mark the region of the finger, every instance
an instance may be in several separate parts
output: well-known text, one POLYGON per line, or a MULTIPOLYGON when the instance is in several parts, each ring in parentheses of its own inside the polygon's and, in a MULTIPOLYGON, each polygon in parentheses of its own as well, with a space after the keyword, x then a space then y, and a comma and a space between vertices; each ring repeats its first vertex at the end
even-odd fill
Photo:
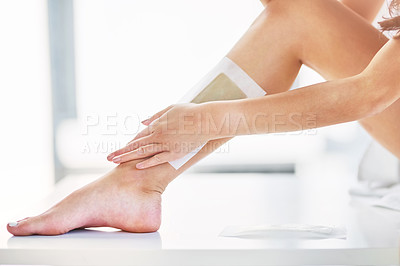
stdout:
POLYGON ((137 134, 132 140, 127 143, 127 145, 131 144, 134 141, 140 138, 142 138, 151 134, 150 127, 146 127, 146 128, 137 134))
POLYGON ((136 168, 141 169, 143 169, 151 167, 165 163, 169 161, 174 160, 172 156, 172 153, 168 151, 164 151, 166 152, 163 152, 156 154, 150 158, 137 164, 136 163, 136 168))
POLYGON ((131 145, 126 145, 126 146, 111 153, 107 156, 107 160, 112 162, 115 157, 125 153, 132 152, 134 149, 129 146, 131 145))
POLYGON ((152 139, 151 135, 144 137, 136 140, 122 148, 112 153, 107 157, 110 161, 115 157, 125 153, 134 151, 136 149, 141 146, 146 146, 144 145, 152 144, 152 139))
POLYGON ((142 146, 135 150, 131 152, 126 153, 119 156, 114 157, 112 161, 115 163, 122 163, 133 160, 138 159, 145 158, 154 155, 163 151, 165 151, 164 145, 160 144, 149 144, 151 145, 142 146))
POLYGON ((158 112, 148 119, 147 119, 141 122, 143 123, 143 124, 148 126, 149 125, 155 120, 162 116, 165 113, 169 110, 175 106, 173 105, 171 105, 166 108, 158 112))
POLYGON ((132 140, 128 142, 124 148, 117 150, 113 152, 108 155, 107 156, 107 160, 111 162, 115 157, 116 156, 120 154, 119 152, 122 150, 123 150, 123 153, 133 151, 128 148, 129 149, 124 149, 126 148, 134 141, 136 140, 147 136, 150 135, 150 131, 149 126, 138 133, 132 140))

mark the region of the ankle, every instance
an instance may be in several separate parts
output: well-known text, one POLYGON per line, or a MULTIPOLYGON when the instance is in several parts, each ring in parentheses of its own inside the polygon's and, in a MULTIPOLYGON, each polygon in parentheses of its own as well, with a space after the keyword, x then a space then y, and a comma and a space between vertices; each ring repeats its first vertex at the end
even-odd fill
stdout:
POLYGON ((145 169, 140 170, 136 168, 136 164, 144 160, 134 160, 129 162, 123 163, 117 166, 114 170, 120 172, 117 176, 121 177, 122 184, 129 186, 134 184, 134 186, 143 192, 150 193, 155 193, 162 194, 165 190, 167 186, 177 175, 170 165, 165 164, 145 169))

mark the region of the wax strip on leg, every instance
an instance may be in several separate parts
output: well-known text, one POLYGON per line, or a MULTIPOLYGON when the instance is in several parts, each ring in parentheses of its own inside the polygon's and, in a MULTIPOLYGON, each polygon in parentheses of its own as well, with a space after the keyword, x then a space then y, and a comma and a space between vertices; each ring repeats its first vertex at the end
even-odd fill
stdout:
MULTIPOLYGON (((180 100, 180 103, 201 103, 213 101, 231 100, 260 97, 266 94, 264 90, 253 80, 238 66, 232 61, 226 57, 221 60, 221 62, 211 71, 193 88, 180 100)), ((179 169, 182 166, 201 150, 204 147, 205 143, 204 143, 183 157, 177 160, 169 162, 175 169, 179 169)))
POLYGON ((240 89, 228 76, 223 73, 221 73, 190 102, 195 103, 201 103, 213 101, 230 100, 241 99, 246 98, 246 94, 243 93, 240 89))

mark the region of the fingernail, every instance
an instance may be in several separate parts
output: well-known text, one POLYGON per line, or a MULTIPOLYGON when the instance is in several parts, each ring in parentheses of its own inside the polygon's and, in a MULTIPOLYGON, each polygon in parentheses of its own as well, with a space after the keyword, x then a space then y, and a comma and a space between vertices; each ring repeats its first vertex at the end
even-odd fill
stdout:
POLYGON ((149 120, 150 119, 146 119, 140 122, 143 124, 146 124, 149 120))
POLYGON ((143 164, 139 163, 137 165, 136 163, 136 168, 141 169, 143 168, 143 164))
POLYGON ((114 164, 115 163, 119 163, 121 161, 121 157, 117 157, 113 159, 114 164))
POLYGON ((111 160, 113 158, 113 154, 111 154, 107 156, 107 160, 111 160))
POLYGON ((18 222, 11 222, 7 224, 11 227, 15 227, 18 226, 18 222))

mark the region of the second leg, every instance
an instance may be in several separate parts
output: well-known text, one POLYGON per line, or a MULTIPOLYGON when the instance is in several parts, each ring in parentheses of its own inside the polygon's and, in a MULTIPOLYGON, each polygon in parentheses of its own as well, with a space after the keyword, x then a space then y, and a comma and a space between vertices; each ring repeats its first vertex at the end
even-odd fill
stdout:
MULTIPOLYGON (((267 3, 266 8, 252 26, 249 31, 227 55, 240 66, 259 84, 270 94, 288 91, 302 63, 315 70, 328 80, 344 78, 361 73, 366 67, 374 56, 388 40, 384 35, 348 8, 334 0, 272 0, 267 3)), ((373 117, 363 119, 360 123, 375 139, 400 158, 400 139, 396 132, 400 132, 400 99, 383 112, 373 117)))

